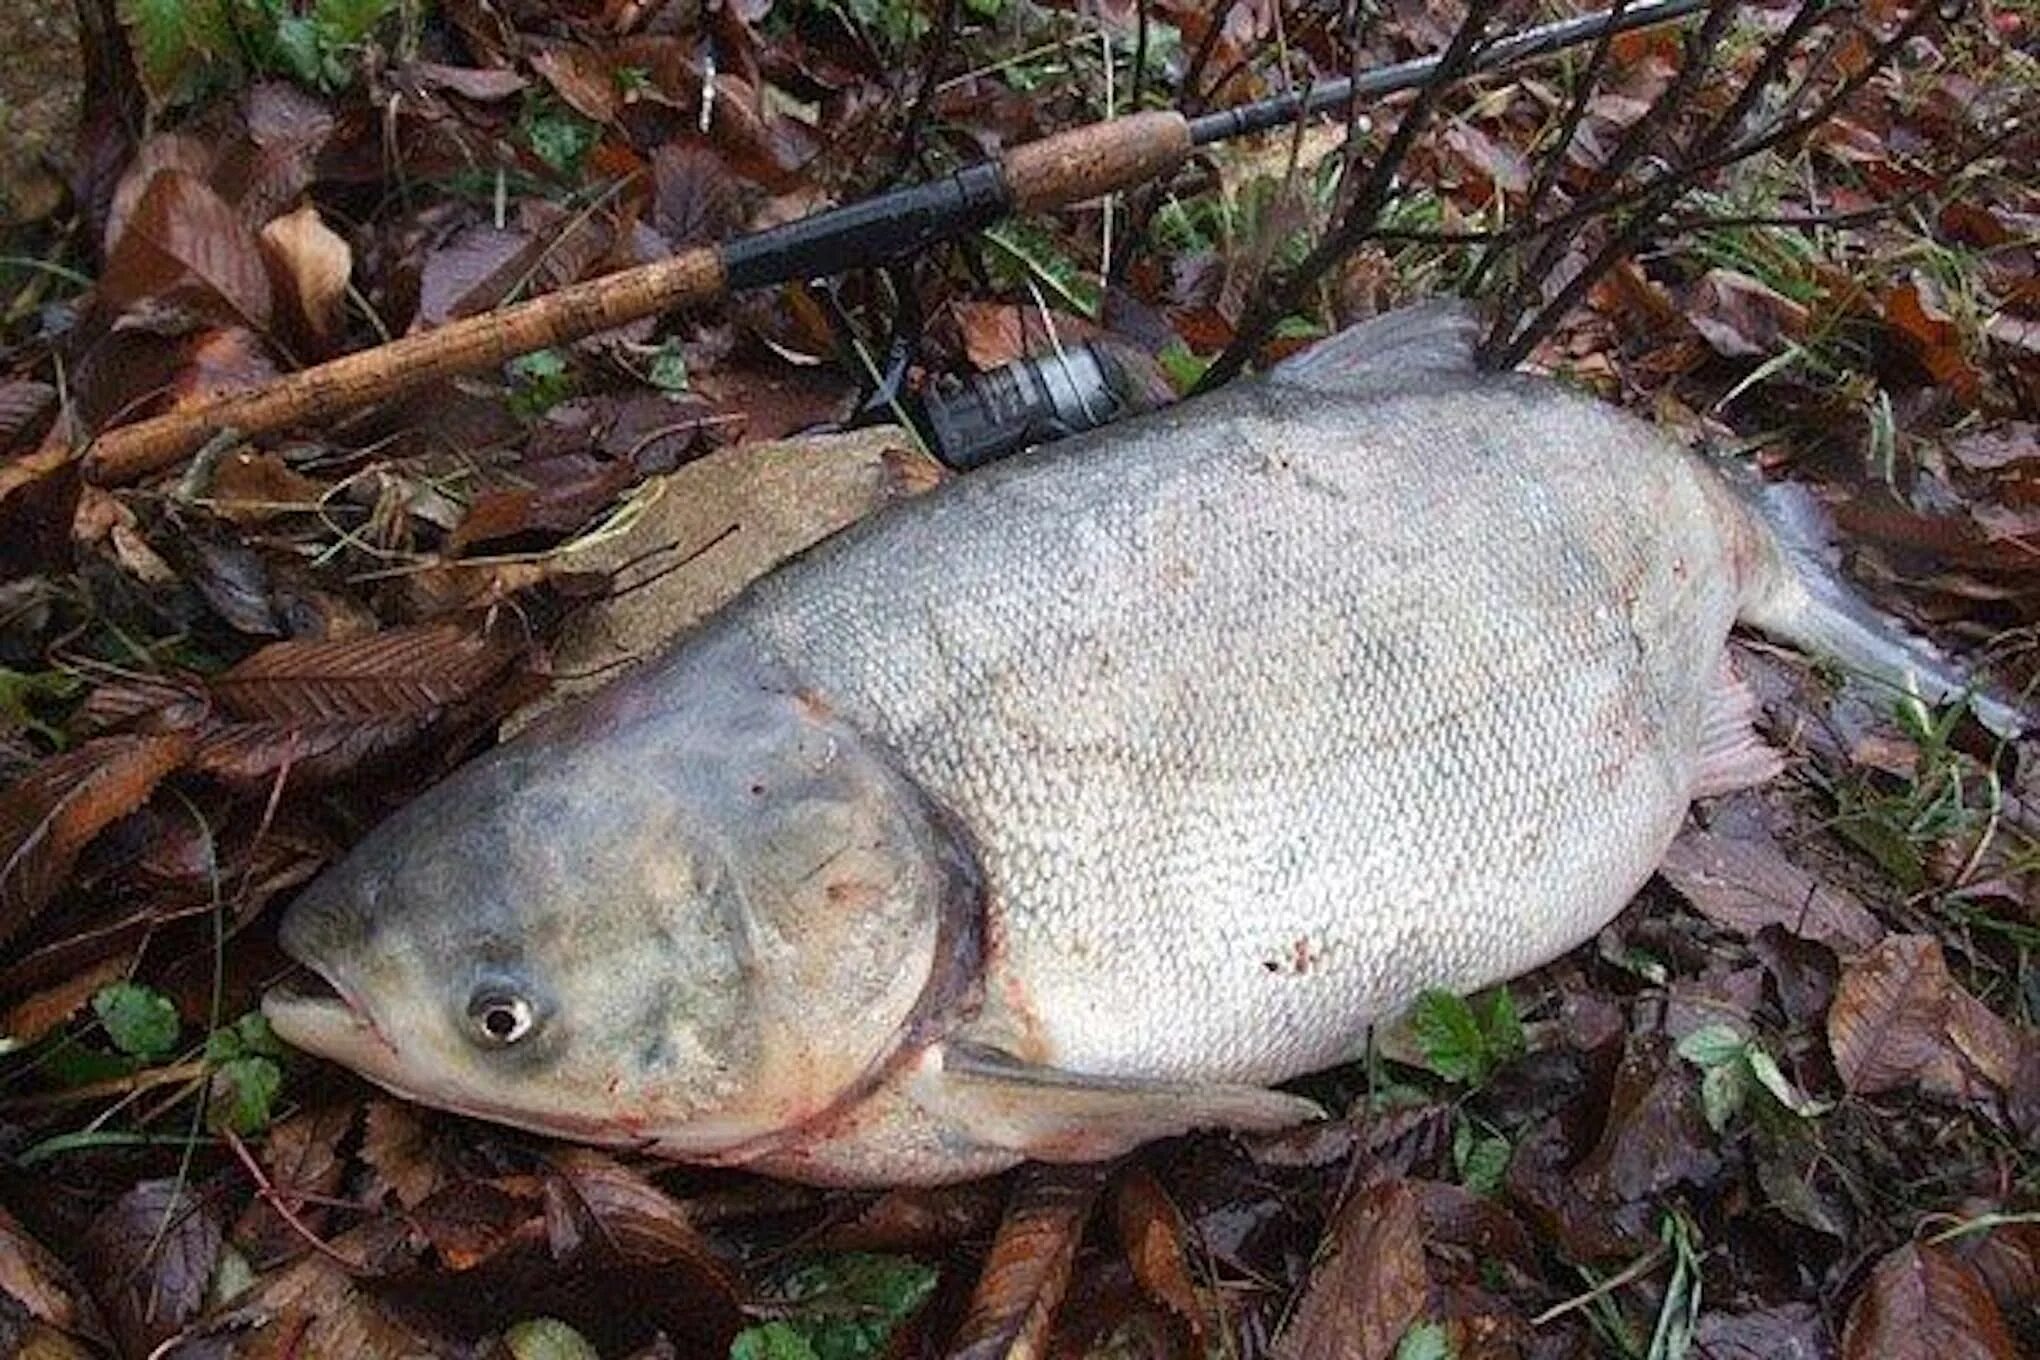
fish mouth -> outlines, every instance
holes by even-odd
[[[333,976],[302,959],[297,969],[265,991],[261,1004],[263,1015],[278,1037],[294,1047],[343,1062],[359,1062],[366,1051],[387,1059],[394,1057],[397,1049],[356,997]]]

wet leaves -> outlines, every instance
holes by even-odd
[[[50,902],[63,886],[84,847],[112,822],[140,808],[163,778],[184,763],[194,748],[189,736],[182,734],[113,736],[84,743],[75,750],[46,761],[0,795],[0,941],[16,933]]]
[[[147,303],[178,306],[207,319],[265,330],[271,317],[270,283],[258,241],[236,212],[202,180],[183,170],[165,169],[151,178],[115,242],[99,285],[103,297],[115,307],[128,308]]]
[[[144,1355],[192,1321],[200,1312],[225,1239],[217,1209],[199,1190],[181,1179],[148,1180],[135,1185],[95,1218],[86,1233],[84,1263],[114,1333],[126,1354]]]
[[[2013,1360],[2018,1353],[2009,1331],[1989,1293],[1975,1271],[1942,1248],[1909,1244],[1881,1260],[1849,1314],[1840,1349],[1844,1360]]]
[[[1425,1266],[1419,1198],[1405,1182],[1391,1181],[1359,1190],[1340,1208],[1295,1314],[1276,1343],[1273,1353],[1281,1360],[1389,1360],[1412,1325],[1424,1315],[1431,1283]]]
[[[1916,1083],[1931,1093],[1958,1099],[1977,1099],[2010,1089],[2021,1059],[2022,1037],[1950,977],[1940,943],[1931,937],[1894,936],[1872,951],[1846,963],[1827,1020],[1828,1039],[1837,1070],[1846,1088],[1857,1094],[1878,1094]]]

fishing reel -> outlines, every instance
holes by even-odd
[[[868,375],[844,429],[889,422],[910,424],[929,452],[952,471],[970,471],[1029,448],[1102,426],[1158,404],[1150,385],[1131,372],[1118,346],[1094,341],[1055,346],[1051,352],[1024,356],[984,373],[941,376],[917,391],[909,390],[908,376],[921,344],[923,318],[914,289],[903,268],[885,269],[897,301],[881,363],[874,374],[861,357],[855,329],[833,281],[825,281],[819,291],[840,351]]]

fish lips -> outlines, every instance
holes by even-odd
[[[300,902],[287,913],[278,937],[281,947],[299,966],[299,970],[270,987],[261,998],[262,1013],[279,1038],[295,1047],[371,1071],[388,1066],[396,1054],[396,1045],[375,1021],[368,1009],[336,970],[319,965],[307,936],[306,923],[317,919],[303,909],[311,904]]]

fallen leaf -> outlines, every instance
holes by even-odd
[[[741,225],[742,211],[737,185],[714,150],[696,143],[674,142],[656,148],[651,159],[653,186],[651,223],[671,251],[720,241]]]
[[[1963,353],[1959,329],[1940,307],[1932,286],[1916,273],[1913,279],[1893,289],[1884,301],[1884,317],[1936,383],[1949,386],[1960,401],[1974,401],[1981,380]]]
[[[277,453],[244,451],[231,452],[217,462],[203,503],[216,514],[235,523],[258,523],[285,513],[315,510],[325,502],[325,485],[294,470]]]
[[[1204,1313],[1189,1274],[1184,1222],[1180,1211],[1151,1172],[1137,1166],[1122,1176],[1116,1190],[1115,1217],[1120,1242],[1138,1282],[1147,1293],[1182,1319],[1196,1336],[1204,1332]]]
[[[95,1218],[84,1235],[82,1260],[114,1332],[128,1355],[146,1355],[197,1316],[205,1301],[206,1290],[225,1240],[216,1209],[185,1180],[166,1178],[137,1183]]]
[[[174,169],[202,181],[209,179],[214,165],[214,151],[204,140],[184,132],[171,132],[152,135],[138,147],[124,170],[111,198],[101,245],[102,258],[111,258],[145,193],[159,173]]]
[[[571,108],[598,123],[610,123],[616,119],[620,96],[613,57],[590,48],[572,44],[556,44],[531,53],[529,59],[531,66]]]
[[[339,121],[334,109],[314,94],[287,81],[265,80],[252,83],[242,95],[241,106],[249,134],[245,143],[231,143],[223,150],[221,166],[211,179],[223,196],[234,202],[242,220],[255,228],[267,223],[312,186],[318,157],[332,140]]]
[[[310,1252],[284,1269],[264,1275],[250,1291],[235,1300],[231,1309],[207,1320],[221,1338],[231,1338],[233,1360],[385,1360],[442,1353],[393,1316],[341,1261],[358,1264],[370,1278],[415,1254],[406,1225],[397,1217],[373,1217],[331,1240],[332,1255]]]
[[[948,1350],[949,1360],[999,1360],[1041,1354],[1070,1276],[1084,1224],[1102,1188],[1107,1168],[1087,1165],[1037,1166],[1024,1173],[984,1262],[964,1320]]]
[[[271,287],[258,242],[236,212],[204,182],[179,170],[162,170],[150,181],[111,254],[98,285],[102,297],[116,309],[134,308],[146,302],[180,305],[211,319],[265,331],[271,316]]]
[[[1731,358],[1768,356],[1805,333],[1808,322],[1806,307],[1748,276],[1729,269],[1710,269],[1689,291],[1684,312],[1688,321],[1718,354]]]
[[[1808,1303],[1791,1303],[1736,1312],[1710,1310],[1702,1314],[1693,1336],[1694,1360],[1822,1360],[1833,1353],[1833,1339],[1819,1309]]]
[[[545,1182],[545,1213],[554,1255],[564,1257],[592,1237],[624,1261],[639,1263],[684,1262],[706,1283],[718,1287],[733,1310],[740,1296],[738,1282],[678,1201],[643,1176],[604,1153],[588,1148],[561,1148],[548,1158],[554,1174]]]
[[[5,450],[18,443],[26,443],[41,435],[48,419],[57,409],[57,390],[49,384],[29,379],[0,379],[0,450]]]
[[[1408,1328],[1425,1315],[1430,1287],[1421,1233],[1420,1200],[1405,1181],[1393,1180],[1366,1187],[1347,1197],[1327,1231],[1326,1241],[1292,1317],[1271,1351],[1278,1360],[1389,1360]]]
[[[446,552],[457,557],[483,545],[540,546],[523,542],[535,534],[549,541],[583,528],[637,478],[637,469],[629,462],[604,462],[580,454],[526,466],[521,471],[534,485],[494,489],[479,495],[446,542]]]
[[[368,1192],[371,1202],[388,1196],[405,1209],[415,1209],[447,1182],[450,1174],[417,1109],[407,1104],[379,1098],[368,1101],[360,1157],[373,1173]]]
[[[1975,1271],[1940,1246],[1909,1244],[1884,1257],[1851,1307],[1842,1337],[1841,1360],[2015,1360],[2018,1352],[2002,1315]]]
[[[162,779],[185,762],[193,746],[187,734],[113,736],[94,740],[40,762],[29,774],[0,795],[0,941],[6,940],[42,910],[63,886],[80,852],[105,826],[142,806]]]
[[[293,1115],[275,1124],[264,1141],[260,1157],[274,1193],[308,1230],[318,1233],[329,1213],[323,1205],[306,1202],[305,1196],[328,1198],[338,1195],[348,1166],[341,1147],[353,1132],[360,1110],[353,1103],[335,1103]],[[258,1197],[242,1212],[229,1237],[259,1271],[310,1249],[309,1244],[266,1197]]]
[[[818,1250],[881,1252],[925,1250],[988,1234],[995,1228],[1003,1205],[1003,1191],[996,1182],[985,1180],[938,1187],[900,1187],[886,1192],[848,1221],[830,1226],[816,1241]]]
[[[219,396],[259,388],[278,376],[278,370],[261,338],[245,326],[207,327],[184,339],[178,371],[167,386],[172,410],[186,410],[208,403]]]
[[[12,1049],[30,1044],[69,1021],[102,987],[127,975],[133,962],[126,953],[114,953],[69,974],[59,981],[12,1002],[0,1016],[0,1040]]]
[[[289,724],[390,720],[401,716],[431,714],[471,697],[502,673],[523,649],[500,635],[451,622],[398,627],[368,637],[333,641],[288,641],[268,645],[210,681],[209,689],[222,711],[245,720]]]
[[[321,353],[330,351],[339,333],[346,291],[353,268],[352,251],[347,242],[328,227],[314,206],[307,204],[293,212],[269,221],[258,235],[263,260],[270,273],[275,296],[305,336],[315,343]]]
[[[515,1187],[503,1180],[461,1179],[445,1185],[416,1207],[410,1219],[431,1245],[440,1263],[454,1273],[469,1271],[505,1251],[521,1238],[536,1238],[545,1228],[538,1214],[537,1183],[526,1177]]]
[[[1790,861],[1770,841],[1733,837],[1689,827],[1673,841],[1658,872],[1703,915],[1716,924],[1748,938],[1771,924],[1846,952],[1869,948],[1885,935],[1876,917],[1849,893],[1825,884]]]
[[[1966,991],[1949,974],[1939,941],[1927,936],[1894,935],[1869,952],[1846,961],[1828,1017],[1828,1038],[1838,1074],[1852,1094],[1877,1094],[1916,1083],[1935,1094],[1966,1100],[1986,1094],[1989,1086],[2008,1091],[2016,1075],[2021,1057],[2018,1037],[2008,1024]]]
[[[476,101],[489,102],[508,98],[528,88],[530,82],[515,71],[507,68],[475,68],[420,61],[405,63],[392,74],[396,80],[416,83],[424,88],[448,91]]]
[[[110,1339],[94,1303],[60,1259],[35,1240],[12,1215],[0,1207],[0,1295],[21,1315],[26,1315],[33,1325],[23,1329],[29,1339],[18,1337],[15,1342],[23,1359],[62,1360],[70,1355],[85,1356],[90,1354],[75,1342],[88,1341],[96,1347],[109,1347]],[[48,1349],[37,1352],[34,1327],[49,1329],[42,1339]],[[0,1337],[4,1337],[12,1321],[0,1307]]]

